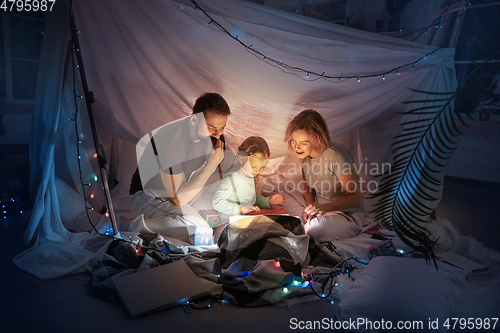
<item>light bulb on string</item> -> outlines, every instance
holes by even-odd
[[[360,78],[358,76],[357,81],[358,82],[360,82]]]
[[[400,70],[396,69],[397,73],[397,75],[400,75],[399,71]]]
[[[96,153],[92,156],[95,158],[97,158],[97,153]]]
[[[275,265],[278,269],[281,265],[279,261],[279,259],[276,259],[275,261]]]
[[[385,79],[385,73],[382,78],[384,81]]]
[[[95,197],[94,193],[93,195],[92,193],[90,196],[91,199],[94,199]]]

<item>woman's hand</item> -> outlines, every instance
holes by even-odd
[[[325,210],[322,205],[316,202],[313,202],[306,207],[304,211],[307,215],[311,216],[311,218],[317,216],[321,216],[325,211]]]
[[[282,194],[275,194],[269,198],[269,204],[274,206],[275,205],[280,205],[284,204],[284,198]]]
[[[305,224],[313,217],[309,215],[304,211],[301,215],[301,219],[303,223],[304,224]]]
[[[247,214],[251,212],[256,212],[260,211],[260,208],[257,206],[241,206],[240,212],[243,214]]]

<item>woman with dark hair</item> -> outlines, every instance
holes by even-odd
[[[305,190],[304,197],[306,206],[301,217],[306,232],[319,242],[342,239],[352,237],[359,233],[362,227],[364,211],[358,176],[353,159],[347,149],[339,143],[330,142],[329,132],[325,120],[317,111],[310,109],[301,112],[290,122],[286,130],[285,138],[290,155],[295,155],[300,161]]]

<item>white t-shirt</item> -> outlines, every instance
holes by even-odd
[[[351,173],[355,174],[359,184],[359,177],[356,170],[354,161],[346,147],[339,143],[335,142],[331,142],[329,148],[320,155],[314,158],[305,158],[301,165],[304,176],[308,186],[316,191],[316,201],[321,204],[336,201],[346,196],[338,177]],[[349,212],[364,212],[364,205],[362,199],[358,206],[345,210]]]

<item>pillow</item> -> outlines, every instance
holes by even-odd
[[[435,269],[434,263],[428,265],[424,259],[397,257],[375,257],[361,272],[339,304],[337,314],[337,320],[360,323],[355,328],[357,332],[390,332],[398,329],[397,324],[408,325],[401,331],[419,331],[448,332],[447,328],[443,325],[445,320],[451,317],[462,290],[467,272],[442,262],[438,262],[439,271]],[[421,325],[418,329],[409,325]]]
[[[187,243],[189,242],[189,226],[196,226],[208,228],[211,228],[207,222],[201,217],[195,209],[187,205],[182,207],[183,216],[165,216],[145,219],[143,214],[141,214],[130,222],[129,231],[140,233],[157,233],[166,238],[172,238],[180,240]]]

